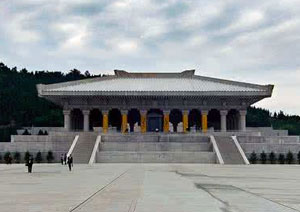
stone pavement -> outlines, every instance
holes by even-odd
[[[215,212],[285,212],[300,211],[300,166],[294,165],[233,165],[201,164],[96,164],[92,166],[75,164],[74,171],[69,172],[66,166],[62,166],[58,164],[34,164],[33,174],[26,173],[26,168],[23,164],[15,165],[8,165],[0,164],[0,212],[29,212],[76,211],[127,212],[194,212],[198,211]]]

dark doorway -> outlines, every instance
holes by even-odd
[[[201,115],[200,111],[196,109],[192,109],[189,113],[188,120],[189,128],[195,126],[196,128],[196,130],[200,130],[201,126]]]
[[[76,131],[81,130],[83,130],[83,115],[81,110],[79,109],[73,109],[71,112],[71,123],[72,129]]]
[[[182,114],[181,110],[177,109],[172,109],[170,113],[170,121],[173,125],[173,131],[176,132],[177,132],[177,127],[180,122],[182,122]]]
[[[212,128],[213,126],[214,130],[220,130],[220,113],[217,109],[213,109],[209,111],[208,116],[208,128]]]
[[[121,123],[122,119],[120,110],[118,109],[113,109],[109,111],[109,126],[116,127],[117,131],[120,131],[121,129]]]
[[[157,131],[161,132],[163,128],[163,114],[161,110],[157,109],[150,109],[147,115],[147,131],[149,132],[153,132]]]
[[[229,110],[229,111],[227,115],[227,129],[230,131],[237,131],[239,128],[239,114],[237,110],[236,109],[233,109]]]
[[[95,109],[91,110],[89,117],[89,119],[90,127],[89,125],[90,130],[93,130],[93,127],[102,127],[102,114],[99,109]]]
[[[134,126],[137,122],[140,127],[140,114],[139,110],[135,109],[131,109],[130,111],[129,109],[128,116],[128,122],[130,127],[129,131],[130,129],[130,132],[134,132]]]

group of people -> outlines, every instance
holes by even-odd
[[[67,165],[68,163],[69,170],[70,172],[73,166],[73,158],[71,154],[67,157],[67,154],[62,154],[61,157],[61,164],[63,165]],[[29,155],[29,156],[25,164],[28,168],[28,173],[31,173],[32,171],[33,164],[34,160],[32,156],[33,155]]]
[[[71,154],[68,156],[66,155],[68,154],[62,154],[61,157],[61,164],[63,165],[67,165],[68,163],[69,170],[70,172],[73,166],[73,158]]]

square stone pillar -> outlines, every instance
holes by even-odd
[[[88,132],[89,130],[89,118],[90,110],[84,110],[82,111],[84,118],[83,128],[84,132]]]
[[[227,130],[226,121],[227,123],[227,117],[228,111],[226,110],[220,110],[220,117],[221,121],[220,119],[221,125],[220,123],[221,127],[221,131],[223,132],[226,132]]]
[[[128,123],[127,118],[128,110],[123,110],[121,111],[122,117],[121,132],[124,133],[126,133],[127,129],[127,121]]]
[[[169,132],[169,127],[170,129],[169,124],[169,117],[170,111],[169,110],[165,110],[163,111],[164,117],[163,130],[166,134],[167,133]]]
[[[205,133],[206,133],[208,128],[207,121],[208,110],[201,110],[201,114],[202,118],[201,117],[202,123],[202,132]]]
[[[246,118],[247,110],[241,110],[239,111],[240,117],[239,121],[240,123],[240,131],[246,131]]]
[[[108,116],[108,110],[104,110],[102,111],[103,121],[102,125],[103,133],[107,133],[108,131],[108,125],[109,121]]]
[[[141,125],[141,131],[142,133],[146,133],[147,129],[147,110],[140,110],[140,115],[141,121],[140,119]]]
[[[183,116],[182,114],[183,118],[183,132],[186,133],[187,132],[188,124],[188,117],[189,111],[187,110],[183,110],[182,112]]]
[[[64,118],[64,127],[66,131],[71,131],[71,110],[63,110]]]

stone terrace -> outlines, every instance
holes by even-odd
[[[192,212],[196,211],[223,212],[243,211],[248,212],[279,212],[300,211],[300,166],[296,165],[237,165],[233,165],[175,164],[97,164],[93,166],[83,165],[75,165],[73,172],[69,172],[66,167],[58,164],[44,165],[34,165],[32,174],[26,173],[26,168],[23,164],[15,165],[2,165],[0,167],[0,198],[1,212],[27,211],[32,212],[45,211],[49,212],[56,211],[99,211],[106,212],[110,211],[125,212],[131,211],[142,212],[150,211],[169,212]]]

